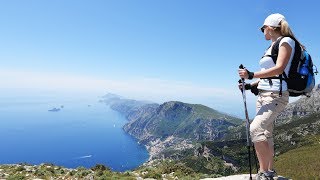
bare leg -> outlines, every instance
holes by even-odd
[[[268,141],[269,145],[270,152],[272,156],[271,157],[270,161],[269,162],[268,168],[269,170],[273,170],[274,158],[273,159],[274,155],[274,146],[273,141]]]
[[[260,171],[264,172],[268,171],[269,165],[273,158],[273,155],[270,151],[269,143],[266,141],[260,141],[262,142],[258,142],[254,143],[256,152],[259,162],[260,167]],[[273,162],[272,163],[273,165]]]

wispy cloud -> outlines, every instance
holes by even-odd
[[[225,99],[231,99],[239,94],[231,90],[221,88],[206,86],[202,86],[188,82],[184,82],[141,77],[131,77],[127,79],[123,79],[101,78],[70,74],[60,73],[34,72],[14,70],[0,70],[0,88],[15,89],[42,90],[49,90],[73,92],[93,93],[102,95],[107,92],[119,93],[121,95],[161,101],[170,99],[172,100],[185,98],[189,99],[206,98],[218,98],[222,97]]]
[[[0,91],[8,90],[12,90],[20,92],[31,92],[44,91],[71,94],[75,96],[82,93],[96,97],[101,96],[109,92],[118,94],[125,97],[140,100],[147,100],[161,103],[172,100],[192,103],[203,104],[218,110],[232,114],[238,115],[242,115],[242,108],[243,104],[241,94],[236,88],[225,88],[201,85],[189,82],[185,82],[170,80],[166,80],[154,78],[138,77],[129,77],[126,79],[116,79],[112,77],[104,77],[104,78],[62,73],[36,72],[16,70],[0,70]],[[248,93],[248,100],[253,106],[255,98]]]

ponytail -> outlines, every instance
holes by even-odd
[[[300,43],[294,35],[289,26],[288,22],[284,19],[280,22],[280,32],[281,36],[290,37],[296,41],[302,48],[303,49],[305,50],[306,49],[304,45]]]

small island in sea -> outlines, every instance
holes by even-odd
[[[60,108],[53,108],[48,110],[50,112],[57,112],[61,110]]]

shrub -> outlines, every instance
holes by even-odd
[[[18,166],[16,169],[16,171],[20,172],[25,170],[26,169],[22,166]]]
[[[8,176],[7,180],[25,180],[26,178],[24,175],[20,174],[14,174],[16,175],[12,175]]]
[[[101,164],[99,164],[95,165],[95,166],[91,168],[91,170],[96,171],[103,171],[107,170],[110,171],[111,169],[107,167],[106,166]]]
[[[83,167],[78,167],[77,170],[78,170],[75,175],[77,177],[82,178],[90,174],[91,172],[87,169]]]

